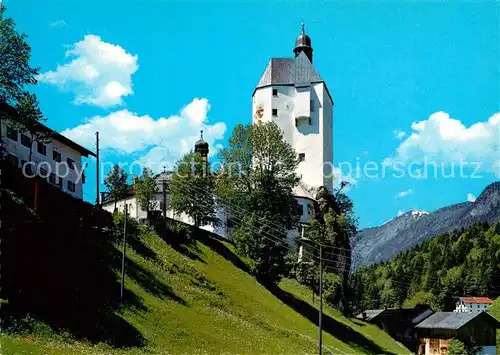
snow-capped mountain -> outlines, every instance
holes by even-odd
[[[367,265],[388,259],[401,252],[416,246],[424,240],[457,228],[466,227],[476,222],[487,222],[491,224],[500,221],[500,181],[488,185],[475,202],[464,202],[442,208],[431,213],[424,211],[412,210],[392,219],[380,226],[360,230],[352,241],[353,251],[353,267]]]

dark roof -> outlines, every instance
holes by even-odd
[[[257,86],[259,88],[271,85],[285,85],[306,86],[318,82],[324,82],[324,81],[314,68],[312,64],[305,54],[302,52],[295,58],[272,58],[269,62]]]
[[[373,310],[367,310],[357,315],[356,318],[367,321],[368,322],[372,321],[374,319],[384,311],[383,309],[377,309]]]
[[[500,327],[499,326],[499,322],[486,312],[436,312],[431,316],[426,319],[417,325],[416,328],[421,329],[436,329],[455,330],[459,329],[466,324],[477,317],[487,317],[491,318],[492,324],[496,324],[496,328]]]
[[[96,154],[66,137],[48,127],[41,122],[37,122],[37,130],[46,133],[48,136],[48,138],[52,138],[79,152],[85,157],[92,156],[96,157]],[[18,117],[18,113],[16,109],[8,104],[2,103],[0,106],[0,112],[5,112],[8,116],[13,118]]]
[[[410,323],[417,324],[423,319],[431,315],[433,312],[429,306],[425,305],[417,305],[413,308],[390,308],[386,309],[366,310],[364,313],[366,313],[366,318],[363,318],[363,313],[356,316],[356,318],[371,322],[377,319],[382,319],[385,321],[401,323]]]

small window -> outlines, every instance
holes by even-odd
[[[62,191],[63,188],[63,180],[60,176],[57,180],[57,184]]]
[[[310,111],[313,112],[314,110],[314,100],[310,100]]]
[[[12,140],[17,142],[18,138],[18,132],[14,129],[10,127],[7,127],[7,137]]]
[[[49,183],[54,184],[55,186],[56,182],[56,175],[53,173],[52,172],[49,176]]]
[[[53,150],[53,160],[57,162],[61,162],[61,153],[57,151]]]
[[[305,153],[299,153],[298,160],[299,158],[299,162],[301,162],[305,161]]]
[[[67,158],[67,163],[69,168],[74,170],[75,168],[75,161],[70,158]]]
[[[39,170],[39,176],[43,178],[47,178],[48,174],[48,171],[45,169],[40,167]]]
[[[278,90],[276,89],[272,89],[272,95],[276,97],[277,95],[278,97]]]
[[[40,142],[37,142],[37,149],[38,153],[43,154],[41,155],[46,155],[46,145]]]
[[[278,116],[278,110],[276,109],[272,109],[272,115],[274,116]]]
[[[21,144],[26,147],[29,148],[31,147],[32,142],[30,137],[24,134],[22,134],[21,137]]]
[[[67,183],[67,187],[68,191],[73,192],[75,192],[75,183],[71,181],[68,180]]]

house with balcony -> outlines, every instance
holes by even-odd
[[[82,159],[91,156],[95,158],[96,154],[41,123],[37,123],[32,132],[17,130],[11,120],[3,119],[1,123],[1,135],[0,140],[3,153],[14,168],[20,168],[26,177],[33,177],[38,176],[57,186],[63,191],[78,199],[83,199],[83,185],[85,181],[84,166]],[[4,105],[0,110],[11,118],[18,114],[14,108]]]

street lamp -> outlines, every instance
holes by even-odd
[[[322,250],[322,244],[318,242],[319,246],[319,300],[318,331],[318,341],[319,355],[322,355],[322,300],[323,277],[323,270],[322,263],[323,265]],[[302,236],[299,239],[299,241],[306,242],[314,242],[306,237],[304,237],[302,232]]]

